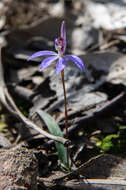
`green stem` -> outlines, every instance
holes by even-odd
[[[66,135],[67,140],[69,136],[68,135],[68,119],[67,106],[66,93],[65,85],[64,76],[64,70],[61,71],[62,81],[64,94],[64,98],[65,112],[65,121]],[[67,167],[69,170],[69,147],[67,147]]]

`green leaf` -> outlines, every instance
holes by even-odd
[[[7,124],[5,123],[0,123],[0,132],[4,131],[7,127]]]
[[[126,126],[125,125],[123,126],[119,126],[119,130],[126,130]]]
[[[63,137],[63,134],[60,128],[52,116],[51,116],[47,113],[41,110],[38,110],[37,113],[38,113],[40,117],[44,122],[48,128],[49,132],[54,135],[57,136]],[[68,169],[67,166],[67,150],[65,146],[60,143],[56,142],[55,141],[55,145],[58,153],[58,156],[61,162],[66,169]],[[71,166],[71,160],[69,160],[69,166]]]
[[[106,152],[114,148],[115,146],[115,142],[114,144],[113,140],[118,138],[119,136],[116,134],[110,134],[112,135],[107,135],[103,140],[101,146],[101,150],[105,152]]]

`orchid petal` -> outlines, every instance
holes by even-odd
[[[52,56],[44,59],[41,64],[40,67],[40,71],[44,69],[50,65],[57,59],[58,59],[58,55],[56,56]]]
[[[35,53],[27,59],[27,61],[31,61],[30,60],[35,58],[38,57],[48,55],[57,55],[57,53],[52,51],[44,50],[45,51],[40,51]]]
[[[66,61],[64,58],[60,57],[56,66],[56,72],[57,74],[65,68],[66,64],[65,65]]]
[[[73,62],[83,71],[85,70],[84,64],[82,60],[77,56],[73,55],[67,55],[63,57],[66,58],[67,58]]]
[[[62,39],[66,41],[66,35],[65,22],[63,21],[61,25],[61,38],[64,38]]]

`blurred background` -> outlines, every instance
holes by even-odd
[[[0,68],[0,81],[2,85],[4,80],[10,95],[13,99],[19,110],[27,117],[39,125],[43,130],[48,130],[36,114],[41,110],[48,112],[56,121],[63,132],[65,124],[63,94],[60,74],[56,76],[55,68],[55,64],[40,73],[39,67],[42,59],[37,59],[27,62],[27,58],[35,52],[42,50],[48,50],[55,51],[54,44],[55,38],[59,36],[61,23],[64,19],[66,24],[67,40],[67,46],[66,53],[80,56],[84,63],[86,68],[84,73],[80,72],[73,63],[69,63],[65,69],[65,77],[67,93],[69,129],[69,137],[72,142],[70,149],[70,154],[73,162],[76,168],[94,156],[104,153],[108,153],[125,158],[126,154],[126,65],[126,0],[32,0],[0,0],[0,46],[2,50],[1,54],[2,60]],[[40,166],[39,176],[44,176],[48,174],[47,170],[54,171],[58,165],[58,157],[54,154],[56,151],[53,143],[33,129],[29,129],[8,110],[9,100],[6,99],[7,94],[1,84],[0,92],[0,147],[4,148],[13,146],[22,143],[26,143],[29,149],[35,148],[36,152],[40,148],[46,157],[45,169],[42,173]]]

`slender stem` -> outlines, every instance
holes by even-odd
[[[68,135],[68,119],[67,106],[66,93],[65,85],[64,76],[64,70],[61,71],[62,81],[64,94],[64,98],[65,112],[65,121],[66,135],[67,140],[69,136]],[[69,169],[69,147],[67,147],[67,166]]]

